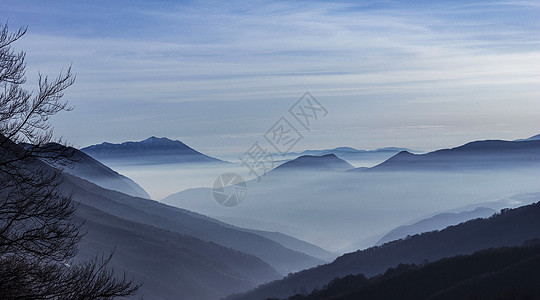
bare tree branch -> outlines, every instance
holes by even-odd
[[[0,299],[110,299],[134,294],[140,286],[127,279],[126,274],[116,277],[113,271],[107,268],[112,256],[97,258],[91,261],[77,264],[72,262],[77,250],[77,243],[81,240],[80,224],[75,221],[76,206],[72,201],[71,196],[62,189],[62,167],[79,159],[76,150],[65,146],[59,141],[53,141],[53,133],[49,118],[59,112],[71,109],[63,99],[64,91],[74,83],[75,77],[70,67],[54,79],[38,74],[38,92],[25,90],[26,53],[13,51],[12,45],[26,33],[27,28],[20,28],[16,33],[10,33],[7,24],[0,26]]]

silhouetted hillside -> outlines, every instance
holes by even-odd
[[[321,291],[317,291],[305,296],[300,293],[287,299],[292,300],[311,300],[334,299],[338,300],[359,299],[381,300],[390,299],[410,300],[437,299],[540,299],[540,246],[537,239],[535,244],[528,246],[482,250],[471,255],[451,257],[439,260],[435,262],[419,266],[401,264],[394,268],[390,268],[382,275],[368,279],[363,275],[351,275],[332,280]]]
[[[481,218],[486,218],[497,212],[493,209],[482,207],[478,207],[470,211],[464,211],[457,213],[450,212],[438,214],[429,218],[424,219],[409,225],[404,225],[396,228],[388,233],[379,240],[375,245],[378,246],[391,241],[404,238],[408,236],[434,230],[439,230],[451,225],[455,225],[472,219]]]
[[[65,185],[68,190],[74,192],[74,199],[78,201],[120,218],[157,227],[169,231],[193,236],[205,241],[210,241],[260,258],[282,274],[288,273],[321,264],[323,261],[299,252],[286,248],[278,243],[258,235],[244,231],[229,225],[224,225],[219,221],[185,210],[173,207],[151,200],[133,197],[117,192],[105,189],[73,176],[66,175]]]
[[[358,274],[362,273],[368,276],[374,276],[383,272],[388,268],[402,263],[409,264],[414,263],[416,264],[462,254],[469,254],[479,250],[496,247],[521,245],[524,241],[540,237],[540,202],[531,205],[509,210],[505,210],[487,219],[478,219],[448,227],[444,230],[425,233],[364,250],[346,254],[338,258],[334,262],[290,275],[284,279],[269,283],[241,296],[231,297],[227,299],[263,299],[269,297],[286,298],[302,288],[309,291],[315,288],[320,288],[334,278],[352,274]]]
[[[115,253],[110,265],[119,271],[125,271],[137,282],[143,283],[139,293],[146,299],[206,299],[210,300],[222,297],[232,292],[245,290],[254,287],[259,283],[278,278],[280,274],[258,258],[215,243],[207,242],[191,236],[181,234],[146,224],[131,221],[112,215],[83,203],[78,206],[77,215],[80,220],[85,222],[82,229],[87,232],[80,244],[77,259],[90,259],[99,253],[104,254]]]
[[[117,269],[128,271],[134,281],[146,283],[139,291],[149,299],[215,299],[234,291],[242,291],[268,280],[279,278],[280,274],[268,264],[258,257],[244,253],[235,249],[176,231],[174,226],[161,228],[155,224],[146,224],[143,220],[167,219],[151,208],[152,200],[130,196],[113,190],[108,190],[88,181],[66,173],[62,173],[39,159],[31,157],[24,163],[39,171],[39,175],[58,174],[63,180],[58,190],[71,196],[77,208],[74,217],[84,223],[81,231],[87,233],[78,245],[78,258],[89,259],[99,255],[107,255],[116,250],[117,252],[113,259],[113,266]],[[258,236],[264,247],[270,247],[274,244],[281,245]],[[58,155],[52,152],[50,148],[44,147],[42,154]],[[1,154],[7,157],[19,152],[8,151]],[[189,219],[187,212],[185,217],[177,213],[178,219]],[[241,236],[247,234],[239,230],[235,232]],[[55,229],[57,224],[47,224]],[[199,224],[211,223],[203,220]],[[59,151],[70,149],[63,147]]]

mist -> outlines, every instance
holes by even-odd
[[[283,172],[277,174],[269,173],[258,182],[254,180],[247,182],[248,191],[246,200],[238,206],[231,208],[219,206],[212,197],[210,189],[193,189],[180,192],[163,200],[166,203],[214,217],[238,226],[242,226],[271,231],[279,231],[339,253],[371,246],[384,234],[396,227],[440,212],[478,205],[490,206],[485,202],[499,201],[497,206],[513,207],[526,204],[528,198],[514,198],[518,194],[540,192],[538,184],[539,170],[532,168],[521,168],[512,170],[432,172]],[[530,202],[534,201],[532,196]]]

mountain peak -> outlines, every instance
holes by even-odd
[[[171,140],[165,137],[163,137],[159,138],[155,136],[152,136],[142,141],[143,142],[149,142],[157,140]]]
[[[123,164],[153,164],[176,163],[194,163],[209,162],[222,163],[223,161],[210,157],[195,150],[178,140],[174,140],[164,137],[152,136],[144,140],[135,142],[130,141],[119,144],[105,143],[94,145],[81,149],[85,153],[101,161],[108,162],[120,162]]]
[[[303,155],[293,160],[284,163],[276,168],[275,170],[284,170],[293,171],[306,170],[329,171],[345,171],[354,168],[354,167],[344,160],[338,157],[332,153],[319,156],[311,155]]]
[[[172,140],[166,137],[163,137],[159,138],[155,136],[152,136],[148,138],[139,142],[139,143],[144,144],[152,144],[154,145],[159,144],[163,145],[175,143],[180,143],[184,145],[186,145],[180,141],[176,140]]]

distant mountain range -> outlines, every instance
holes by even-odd
[[[488,140],[471,142],[456,148],[440,150],[424,154],[413,154],[406,151],[400,152],[386,161],[370,169],[372,171],[383,171],[424,170],[435,171],[439,170],[443,171],[452,170],[473,170],[477,171],[501,168],[515,168],[528,167],[533,168],[540,167],[540,140],[520,141],[521,142],[496,140]],[[363,169],[358,171],[367,171]]]
[[[302,152],[293,152],[288,154],[295,155],[311,155],[320,156],[328,154],[334,154],[338,156],[341,154],[358,154],[388,152],[393,152],[395,153],[403,151],[415,152],[406,148],[392,147],[388,147],[380,148],[373,150],[361,150],[350,147],[338,147],[333,149],[313,150],[306,150]]]
[[[278,231],[296,237],[334,252],[351,251],[372,246],[386,234],[397,227],[441,212],[485,202],[487,198],[495,200],[511,195],[539,191],[538,178],[540,174],[540,141],[511,142],[499,141],[479,141],[455,148],[418,155],[401,152],[385,162],[372,168],[353,171],[339,172],[332,165],[348,165],[334,154],[326,157],[306,156],[285,163],[270,172],[260,181],[248,181],[248,195],[245,201],[235,209],[225,210],[216,206],[210,188],[189,189],[167,196],[162,202],[230,222],[238,226],[268,231]],[[241,221],[242,217],[259,221],[259,225],[253,226]],[[414,158],[404,161],[400,160],[402,155]],[[478,205],[466,210],[474,210]]]
[[[140,142],[126,142],[119,144],[114,144],[105,142],[100,144],[86,147],[81,149],[81,151],[104,163],[109,164],[146,165],[159,164],[190,163],[226,163],[225,161],[203,154],[193,149],[182,142],[177,140],[171,140],[165,137],[159,138],[153,136]]]
[[[334,262],[290,275],[283,279],[266,284],[242,295],[231,296],[226,299],[264,299],[273,297],[286,298],[301,290],[310,291],[316,288],[321,288],[333,279],[351,274],[355,275],[360,274],[370,277],[383,273],[389,268],[402,264],[420,264],[441,259],[441,258],[472,253],[484,249],[506,246],[519,246],[525,241],[540,238],[540,202],[514,209],[503,210],[502,212],[487,219],[478,219],[448,227],[444,230],[425,233],[385,244],[381,246],[346,254],[338,258]]]
[[[64,171],[63,187],[79,205],[76,218],[85,222],[83,230],[88,232],[80,244],[77,259],[91,258],[97,253],[116,252],[111,265],[118,270],[126,270],[135,280],[145,282],[140,292],[150,299],[216,299],[263,285],[243,295],[235,296],[230,299],[264,299],[270,297],[288,297],[300,291],[346,284],[339,279],[328,285],[332,279],[352,274],[365,283],[387,288],[391,278],[367,279],[399,264],[423,264],[446,257],[471,253],[484,248],[519,245],[524,241],[540,237],[540,203],[502,212],[487,219],[479,219],[422,234],[414,232],[436,229],[466,219],[490,213],[489,209],[465,211],[461,214],[436,214],[432,217],[392,231],[380,241],[383,245],[343,255],[331,263],[322,265],[334,254],[314,245],[279,232],[240,228],[200,214],[147,199],[144,190],[134,182],[78,150],[70,148],[76,158],[75,163]],[[473,142],[460,147],[419,155],[402,151],[378,166],[361,172],[343,172],[353,167],[333,152],[319,156],[305,155],[283,164],[270,172],[263,182],[249,186],[249,194],[255,197],[232,210],[224,210],[215,203],[208,189],[193,189],[168,197],[165,202],[191,208],[208,215],[230,214],[231,218],[246,216],[261,222],[270,221],[297,228],[307,228],[302,234],[290,234],[318,244],[320,235],[330,245],[365,237],[366,232],[382,231],[377,238],[414,216],[415,220],[430,213],[472,205],[487,196],[512,194],[515,190],[537,191],[539,140],[517,142],[491,141]],[[205,163],[216,161],[179,142],[154,137],[141,142],[97,145],[99,151],[126,163],[146,164],[192,162],[202,158]],[[495,170],[483,173],[415,172],[419,170]],[[422,266],[406,266],[390,272],[392,276],[408,272],[422,272]],[[525,200],[540,200],[540,193],[528,193]],[[343,153],[357,149],[338,148]],[[400,241],[385,241],[409,235]],[[498,274],[505,274],[502,269],[493,269]],[[293,273],[280,281],[281,275]],[[497,204],[501,198],[490,198]],[[375,172],[379,167],[388,172]],[[466,279],[481,280],[474,276]]]
[[[333,154],[342,159],[363,166],[372,166],[384,161],[401,151],[416,152],[405,148],[391,147],[380,148],[375,150],[360,150],[349,147],[338,147],[333,149],[313,150],[308,150],[301,152],[296,152],[288,153],[286,157],[291,158],[308,155],[313,156],[322,156],[330,154]]]

